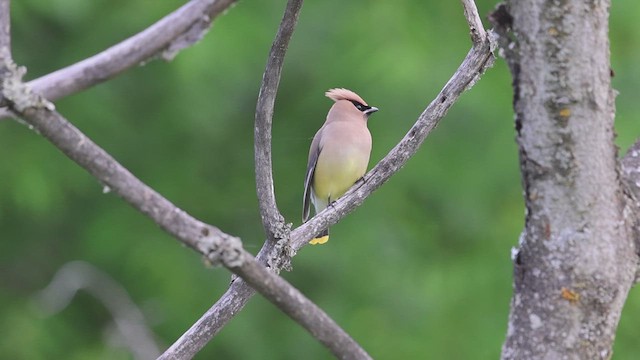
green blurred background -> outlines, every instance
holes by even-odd
[[[506,330],[511,288],[510,250],[517,242],[524,214],[513,125],[510,76],[501,58],[470,92],[466,92],[412,160],[359,209],[332,228],[332,240],[325,246],[305,247],[294,260],[294,272],[282,274],[337,321],[377,359],[497,359]],[[27,127],[5,119],[0,126],[0,359],[130,359],[132,354],[108,340],[112,319],[103,305],[83,291],[61,312],[46,317],[34,299],[62,265],[73,260],[87,261],[119,281],[142,310],[163,349],[174,341],[228,288],[229,272],[205,267],[199,255],[175,241],[113,194],[103,194],[100,184]],[[196,46],[181,53],[170,63],[155,61],[129,71],[111,81],[56,102],[60,112],[147,184],[193,215],[241,238],[249,252],[258,252],[263,240],[254,186],[253,125],[255,103],[268,51],[286,1],[242,1],[216,21],[211,32]],[[303,179],[308,146],[332,102],[322,94],[331,87],[350,87],[380,109],[369,122],[374,141],[371,166],[385,155],[404,134],[458,66],[471,45],[459,1],[307,1],[285,63],[273,125],[274,178],[278,205],[289,222],[299,225]],[[19,0],[12,3],[14,60],[28,67],[30,80],[85,58],[136,33],[183,3],[175,0]],[[196,359],[326,359],[332,357],[313,337],[258,295],[199,355]],[[611,48],[617,98],[617,141],[622,154],[640,132],[636,95],[640,84],[640,3],[632,0],[614,1],[611,18]],[[630,295],[618,331],[614,359],[636,359],[638,352],[640,297],[635,289]],[[495,0],[477,1],[484,16],[495,6]]]

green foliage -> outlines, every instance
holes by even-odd
[[[329,245],[304,248],[294,260],[294,272],[283,275],[325,310],[377,359],[497,359],[505,333],[511,292],[511,247],[515,245],[523,225],[523,209],[511,106],[510,78],[504,62],[500,60],[455,107],[407,166],[353,213],[334,227]],[[86,260],[120,281],[145,313],[162,346],[169,346],[226,290],[230,275],[223,269],[207,269],[196,253],[183,247],[113,194],[103,194],[103,186],[36,134],[14,121],[1,121],[0,126],[0,316],[0,354],[13,359],[130,359],[126,349],[111,346],[104,335],[112,320],[107,311],[90,296],[81,293],[63,312],[44,317],[33,300],[61,265],[72,260]],[[61,113],[149,185],[193,215],[241,238],[250,252],[257,252],[263,240],[253,180],[253,113],[266,57],[286,2],[243,1],[215,22],[213,29],[198,45],[181,53],[170,63],[154,61],[56,104]],[[459,1],[353,1],[346,2],[320,1],[306,3],[285,64],[273,125],[274,178],[279,207],[289,222],[299,225],[304,170],[309,143],[331,104],[322,94],[330,87],[350,87],[380,109],[369,121],[374,140],[372,163],[382,158],[403,135],[461,62],[471,44]],[[15,61],[28,67],[31,79],[92,55],[142,29],[184,2],[140,0],[132,1],[25,0],[12,2]],[[302,329],[265,300],[257,296],[196,358],[237,359],[327,359],[331,355]],[[617,125],[619,147],[626,149],[639,134],[636,94],[639,82],[640,3],[623,0],[614,3],[611,19],[612,64],[619,94]],[[615,359],[633,359],[638,351],[640,300],[633,291],[620,324]],[[479,1],[481,15],[489,13],[495,2]]]

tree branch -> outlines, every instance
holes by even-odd
[[[476,6],[475,2],[472,0],[462,0],[464,15],[470,29],[470,34],[473,45],[482,43],[486,37],[486,32],[483,25]]]
[[[110,79],[130,68],[138,65],[155,57],[159,57],[165,60],[171,60],[181,50],[192,45],[202,38],[211,26],[213,19],[234,4],[238,0],[192,0],[186,4],[139,33],[89,58],[31,81],[27,83],[34,91],[49,100],[54,101]],[[5,108],[0,108],[0,119],[11,116],[9,111]]]
[[[332,205],[308,221],[291,232],[290,245],[266,241],[256,258],[260,261],[278,269],[283,264],[287,265],[289,252],[281,250],[289,245],[293,255],[304,246],[322,229],[334,224],[363,203],[366,197],[385,182],[403,166],[409,158],[415,154],[422,143],[464,91],[471,88],[487,68],[491,67],[495,58],[493,54],[495,43],[492,33],[490,32],[475,43],[460,66],[438,95],[423,112],[404,138],[364,177],[364,181],[358,183]],[[181,337],[170,348],[175,349],[186,347],[192,341],[204,345],[220,331],[232,317],[242,309],[254,292],[245,282],[238,280],[233,282],[229,288],[211,308]],[[476,11],[468,11],[475,15],[468,19],[470,28],[481,23]],[[464,7],[475,8],[474,2],[470,0],[463,0]]]
[[[288,45],[294,31],[303,2],[303,0],[289,0],[284,14],[269,54],[257,102],[255,118],[255,158],[256,186],[262,222],[268,240],[273,241],[288,237],[287,229],[284,218],[278,210],[274,192],[274,187],[272,174],[271,133],[274,105],[284,60]]]

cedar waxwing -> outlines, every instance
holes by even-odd
[[[377,112],[378,108],[370,106],[357,94],[347,89],[337,88],[328,91],[324,94],[335,102],[329,111],[325,122],[315,135],[311,144],[309,154],[305,180],[303,207],[303,223],[310,218],[310,202],[313,202],[317,214],[342,195],[357,181],[366,173],[372,145],[371,135],[367,127],[367,121],[370,114]],[[323,244],[328,241],[329,233],[327,228],[309,243],[312,244]]]

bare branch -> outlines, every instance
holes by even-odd
[[[315,235],[322,229],[334,224],[363,203],[366,197],[385,182],[403,166],[409,158],[415,154],[422,143],[464,91],[470,89],[484,72],[493,64],[494,40],[490,32],[472,48],[458,69],[436,98],[425,110],[401,142],[364,177],[364,181],[355,186],[328,208],[291,232],[290,247],[294,253],[303,247]],[[241,280],[233,282],[225,294],[179,339],[170,348],[177,349],[186,347],[190,341],[197,342],[203,346],[221,330],[232,317],[239,312],[254,293],[253,289]],[[288,252],[279,251],[278,243],[266,241],[256,258],[261,262],[275,265],[288,264]],[[478,17],[477,22],[481,23]]]
[[[486,36],[486,32],[482,24],[475,2],[472,0],[461,0],[462,2],[465,17],[469,26],[470,30],[471,39],[474,45],[482,43]]]
[[[160,356],[160,350],[154,339],[154,335],[147,325],[142,312],[132,300],[125,289],[111,277],[91,264],[80,261],[75,261],[64,264],[57,272],[48,286],[39,293],[37,300],[45,312],[52,315],[65,309],[78,291],[84,290],[91,294],[105,306],[111,315],[121,339],[135,356],[136,359],[151,359]]]
[[[273,241],[287,236],[284,218],[278,210],[274,192],[272,172],[271,139],[271,131],[275,100],[284,60],[288,45],[295,28],[303,0],[289,0],[279,28],[270,51],[259,94],[255,117],[255,158],[256,186],[262,222],[268,239]]]
[[[178,51],[195,43],[207,32],[214,18],[234,4],[237,0],[192,0],[186,4],[139,33],[93,56],[74,64],[29,82],[28,85],[35,91],[51,101],[59,99],[110,79],[130,68],[157,57],[169,60],[176,56]],[[6,109],[0,108],[0,119],[11,115]]]

